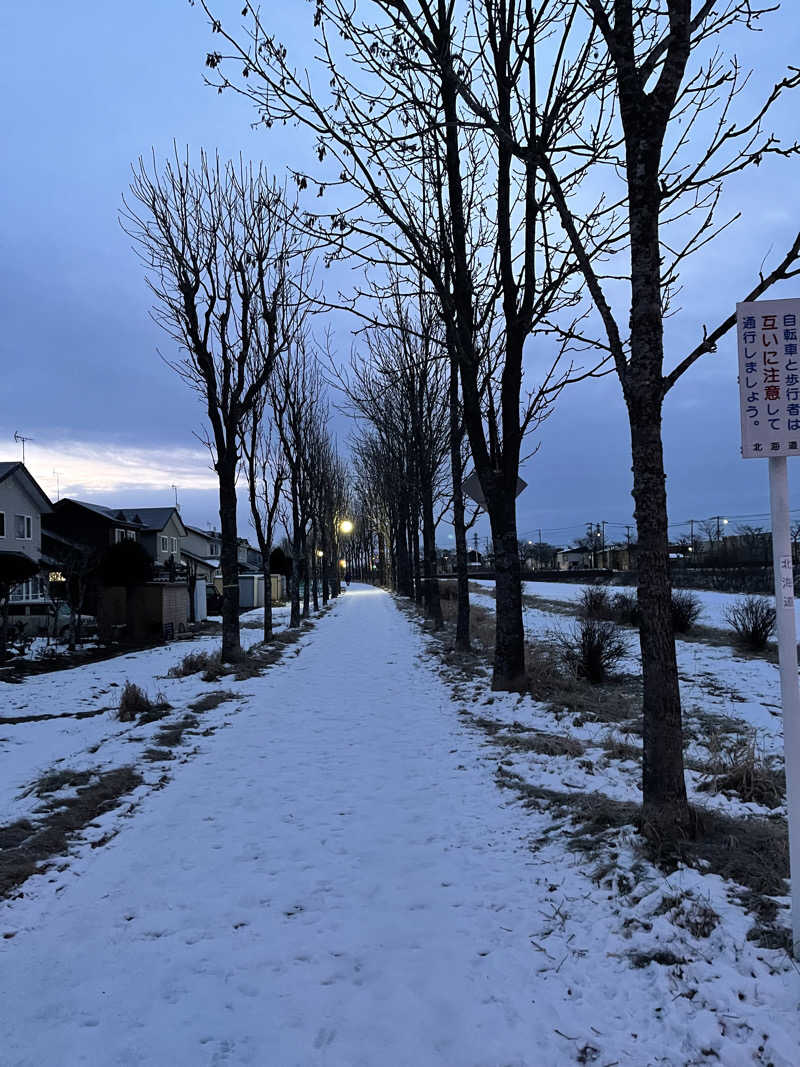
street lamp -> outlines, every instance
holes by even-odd
[[[339,524],[339,531],[344,534],[349,534],[353,532],[354,526],[353,522],[348,519],[343,519]]]

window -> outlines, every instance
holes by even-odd
[[[169,549],[169,538],[166,536],[160,536],[160,544],[161,552],[168,553]]]
[[[32,520],[30,515],[15,515],[15,536],[17,539],[28,540],[32,539]]]
[[[5,537],[5,513],[0,511],[0,537]]]
[[[136,540],[136,535],[135,531],[116,528],[114,532],[115,536],[115,543],[119,543],[127,539]]]
[[[44,601],[47,597],[48,583],[45,577],[36,576],[13,587],[9,599],[14,602]]]
[[[210,547],[210,556],[216,556],[220,555],[220,547],[219,543],[215,542],[211,542]]]
[[[177,555],[178,549],[178,539],[174,537],[170,538],[170,550],[173,555]]]

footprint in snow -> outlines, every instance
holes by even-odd
[[[314,1049],[321,1049],[330,1046],[334,1040],[337,1032],[333,1029],[321,1027],[318,1031],[314,1041]]]

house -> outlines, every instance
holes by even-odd
[[[60,545],[67,544],[83,550],[87,560],[87,587],[82,610],[98,616],[98,629],[107,635],[124,625],[128,637],[135,640],[174,635],[184,630],[189,617],[189,599],[185,580],[175,581],[180,559],[180,545],[185,529],[176,508],[118,509],[76,500],[64,499],[55,504],[51,513],[45,517],[44,541],[52,545],[53,554],[57,556]],[[94,571],[96,564],[109,547],[126,539],[136,540],[153,559],[158,581],[134,590],[101,586]]]
[[[195,558],[211,560],[216,560],[218,567],[221,554],[221,534],[213,530],[203,530],[197,527],[185,524],[186,535],[181,542],[181,551],[188,551]]]
[[[124,516],[137,527],[138,540],[154,561],[157,571],[173,566],[177,567],[180,563],[181,543],[188,534],[177,508],[173,507],[155,508],[120,509],[118,513]]]
[[[562,549],[556,553],[556,568],[559,570],[592,569],[592,554],[591,550],[574,548],[572,549]]]
[[[221,535],[215,530],[205,530],[185,523],[186,536],[180,540],[180,562],[186,570],[193,610],[193,621],[201,621],[207,618],[207,590],[221,574]]]
[[[39,572],[12,587],[9,597],[9,617],[47,614],[45,609],[49,602],[48,579],[47,569],[49,561],[42,551],[42,516],[49,516],[53,509],[50,500],[22,462],[0,462],[0,555],[6,557],[9,564],[16,558],[23,566],[26,558],[40,568]]]
[[[65,498],[57,502],[44,520],[44,535],[46,543],[50,532],[99,553],[110,546],[126,539],[138,540],[143,525],[141,521],[133,521],[123,511],[85,502]]]

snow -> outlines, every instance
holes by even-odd
[[[702,604],[703,611],[698,621],[701,625],[724,629],[731,629],[725,618],[726,611],[741,599],[741,595],[713,591],[697,590],[692,589],[692,593]],[[586,584],[567,582],[540,582],[525,580],[523,586],[525,594],[553,600],[563,600],[569,602],[576,602],[588,586]],[[635,587],[617,586],[609,586],[611,593],[627,590],[635,593]],[[798,633],[800,631],[800,598],[795,603],[795,607]],[[477,584],[493,589],[495,582],[488,580],[479,580]]]
[[[721,879],[681,869],[669,879],[634,858],[631,830],[619,832],[615,845],[633,886],[595,878],[585,855],[571,851],[551,812],[521,807],[513,790],[499,791],[494,782],[497,754],[464,715],[467,708],[509,721],[544,722],[549,712],[529,701],[464,683],[456,694],[439,672],[424,635],[383,592],[356,585],[261,677],[219,683],[238,697],[205,715],[217,732],[193,738],[161,789],[158,767],[133,797],[135,808],[102,816],[97,829],[119,831],[102,849],[76,843],[66,867],[28,880],[22,897],[1,904],[0,1061],[10,1067],[89,1064],[413,1065],[417,1067],[531,1067],[577,1063],[791,1067],[797,1062],[799,975],[780,952],[759,949],[745,939],[753,919],[730,901]],[[188,649],[174,646],[1,688],[0,701],[65,710],[110,699],[109,686],[128,677],[153,693],[161,687],[178,713],[209,686],[198,678],[163,679],[166,669]],[[79,760],[129,760],[145,730],[98,717],[61,724],[25,724],[0,731],[34,731],[36,740],[5,751],[5,763],[34,748],[3,790],[4,823],[20,811],[19,786],[59,752],[71,767]],[[696,938],[663,903],[676,892],[723,917],[707,938]],[[511,770],[550,771],[563,790],[566,767],[524,754]],[[632,967],[631,955],[667,948],[685,963]],[[608,781],[631,799],[629,780],[608,770]]]

